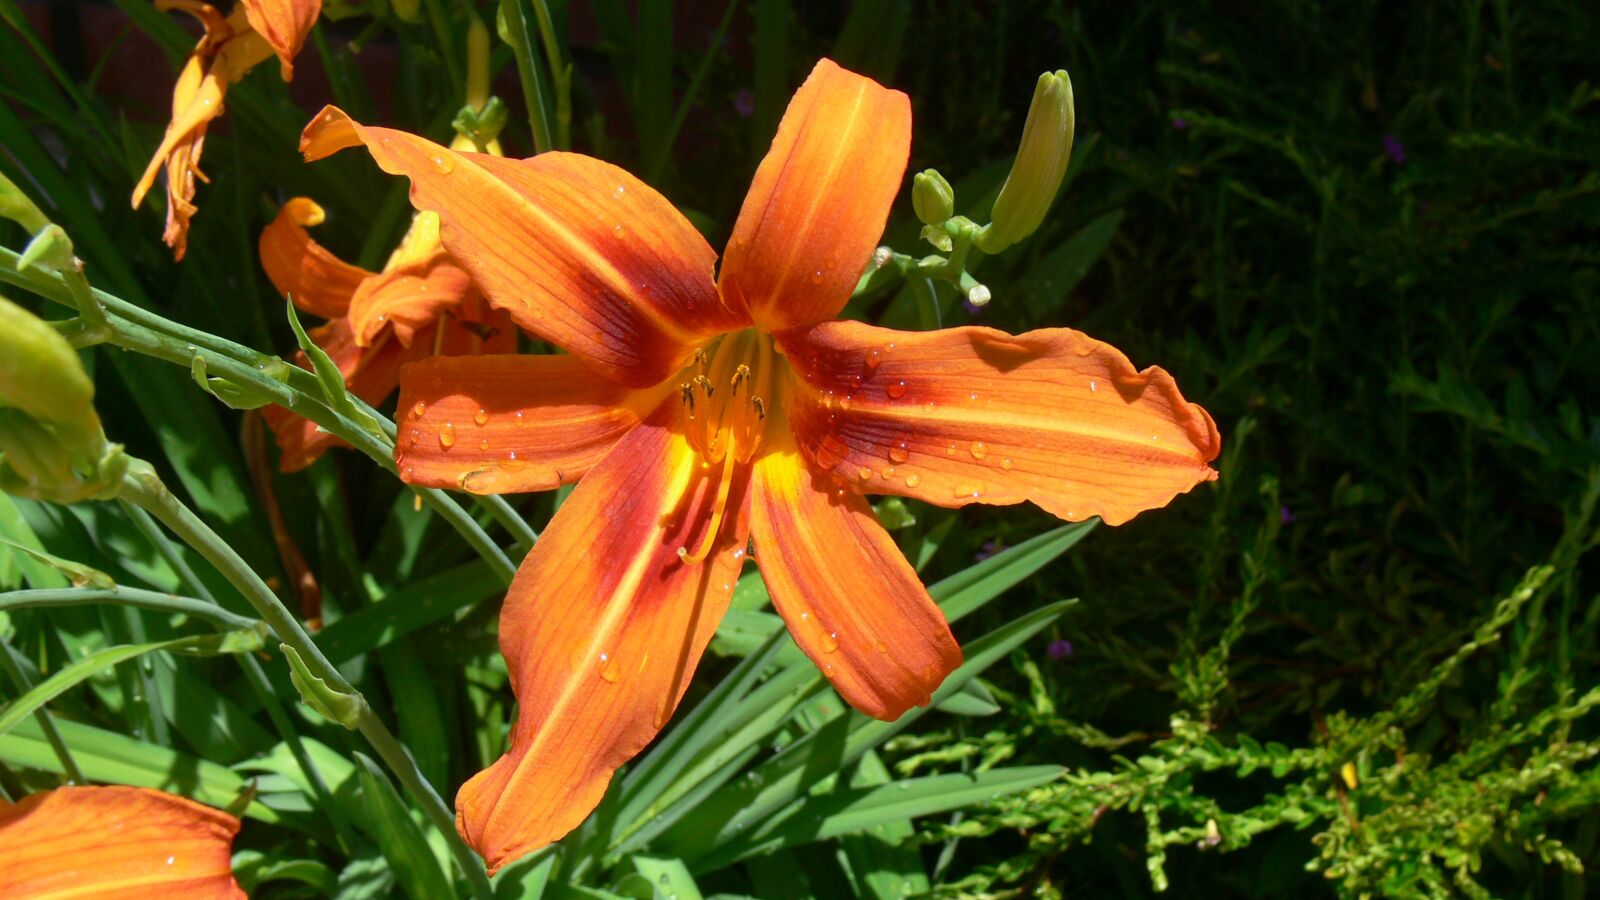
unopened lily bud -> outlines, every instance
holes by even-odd
[[[0,217],[14,221],[23,227],[30,235],[35,234],[50,224],[49,220],[38,208],[29,197],[2,173],[0,173]]]
[[[930,169],[914,175],[912,196],[914,209],[919,220],[928,225],[936,225],[949,219],[954,213],[954,198],[953,189],[946,179],[936,170]]]
[[[71,240],[60,226],[48,223],[36,233],[17,261],[16,267],[19,272],[31,266],[37,266],[48,271],[62,272],[76,269],[79,264],[74,254]]]
[[[469,25],[466,38],[467,58],[466,105],[476,110],[481,110],[490,98],[490,58],[491,48],[489,31],[479,16],[474,13],[469,15]]]
[[[66,429],[69,441],[77,436],[99,434],[99,422],[93,408],[93,386],[69,342],[46,323],[18,305],[0,296],[0,406],[18,409],[32,417]]]
[[[1074,131],[1074,108],[1070,78],[1064,70],[1039,76],[1018,152],[1009,175],[994,204],[989,225],[979,232],[976,244],[987,253],[995,253],[1026,237],[1038,228],[1055,197],[1068,167]]]

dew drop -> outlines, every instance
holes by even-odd
[[[901,463],[906,462],[909,458],[909,452],[906,440],[901,440],[887,450],[887,455],[890,460],[897,463]]]
[[[746,550],[743,546],[732,551],[732,558],[737,561],[742,560],[746,554]]]
[[[526,423],[524,412],[519,410],[514,415],[514,425],[519,428],[524,427]]]
[[[935,403],[932,401],[928,401],[924,403],[923,408],[925,412],[932,412],[935,408]]]
[[[449,156],[434,156],[433,163],[437,170],[442,174],[450,174],[454,169],[454,162]]]
[[[852,399],[850,395],[845,395],[839,399],[839,405],[841,409],[848,410],[851,405]]]
[[[489,418],[487,411],[481,408],[474,414],[474,421],[478,426],[485,426]]]
[[[904,396],[907,391],[907,383],[902,379],[894,382],[888,385],[886,392],[891,399],[898,399]]]
[[[402,480],[409,481],[413,478],[414,467],[407,464],[402,471]]]
[[[413,415],[420,418],[424,413],[427,405],[422,401],[418,401],[412,408]]]
[[[481,451],[487,451],[489,448],[489,441],[485,438],[480,440],[479,447]]]
[[[975,441],[970,446],[969,451],[973,458],[981,460],[985,458],[988,454],[988,448],[985,442],[979,441]]]
[[[800,617],[802,621],[807,621],[810,619],[810,615],[809,611],[801,611]]]
[[[887,653],[888,649],[888,646],[886,642],[880,639],[875,643],[875,649],[880,653]]]
[[[626,188],[622,185],[617,185],[612,192],[614,198],[621,199],[626,193]]]
[[[439,434],[439,442],[442,447],[447,449],[454,446],[456,442],[455,429],[452,423],[446,422],[443,426]]]
[[[816,463],[824,469],[831,469],[841,463],[848,451],[848,447],[833,435],[827,435],[819,444],[816,451]]]
[[[891,479],[897,476],[897,467],[891,465],[884,468],[882,473],[885,478]]]
[[[508,452],[508,459],[513,461],[517,458],[516,453],[517,452],[513,450]]]
[[[820,284],[824,279],[824,273],[822,269],[817,269],[810,275],[810,281],[814,284]]]
[[[615,660],[608,653],[602,652],[598,656],[598,671],[601,678],[607,682],[614,683],[620,678],[619,668]]]
[[[908,488],[915,488],[920,484],[921,480],[920,476],[914,473],[912,473],[905,478],[905,483]]]
[[[958,485],[954,492],[954,496],[958,498],[978,498],[981,494],[981,486],[970,483],[963,483]]]
[[[978,394],[975,392],[971,392],[969,395],[969,400],[974,402],[978,400]]]
[[[621,237],[625,232],[624,225],[618,224],[613,227],[613,234],[618,237]]]
[[[822,640],[822,648],[825,653],[832,653],[837,651],[839,647],[838,636],[837,631],[827,633],[829,634]]]
[[[171,856],[169,855],[166,860],[166,864],[170,866],[175,864],[175,856]]]
[[[869,370],[876,369],[881,362],[882,352],[875,348],[868,351],[865,358],[864,363]]]
[[[957,452],[957,444],[954,442],[949,442],[946,448],[946,452],[947,456],[955,456]]]
[[[1006,470],[1011,470],[1014,465],[1013,460],[1009,457],[1002,457],[1001,464],[1002,468]]]
[[[858,475],[859,480],[863,482],[869,481],[873,475],[872,469],[865,467],[859,470]]]
[[[731,592],[734,586],[729,582],[723,582],[721,587],[723,592]]]
[[[1097,383],[1095,380],[1091,380],[1089,385],[1091,393],[1096,392],[1097,390]]]

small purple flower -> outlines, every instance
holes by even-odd
[[[1171,126],[1176,130],[1185,130],[1189,124],[1185,118],[1174,116],[1171,120]]]
[[[1071,656],[1074,651],[1073,645],[1069,640],[1063,639],[1058,639],[1050,642],[1047,649],[1047,653],[1050,658],[1059,660]]]
[[[974,556],[975,560],[980,562],[989,558],[1004,549],[1004,545],[999,540],[996,539],[987,541],[981,545],[979,550]]]
[[[1404,145],[1396,135],[1389,134],[1384,136],[1382,140],[1383,152],[1391,162],[1397,165],[1405,164],[1407,157]]]
[[[741,118],[748,118],[754,114],[754,99],[752,91],[748,89],[741,89],[735,95],[733,101],[734,110]]]
[[[1289,506],[1284,505],[1280,507],[1280,521],[1286,525],[1295,521],[1296,517]]]

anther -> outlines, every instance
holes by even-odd
[[[687,408],[690,419],[694,419],[694,405],[695,407],[693,388],[691,384],[685,382],[680,385],[681,398]]]
[[[708,355],[704,348],[696,348],[694,352],[694,358],[703,373],[709,364],[710,360]]]
[[[761,397],[752,397],[751,401],[760,420],[764,420],[766,415],[765,411],[764,402]]]
[[[749,379],[751,375],[750,367],[746,364],[741,363],[736,369],[731,379],[731,388],[736,391],[742,382]]]
[[[703,375],[698,375],[693,379],[694,383],[703,389],[707,398],[711,398],[714,394],[714,388],[710,379]]]

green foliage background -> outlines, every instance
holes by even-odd
[[[892,326],[1074,326],[1161,367],[1213,414],[1225,436],[1219,483],[1009,570],[1022,580],[956,626],[965,644],[982,635],[1029,633],[955,700],[800,787],[775,850],[722,828],[714,795],[635,855],[592,853],[603,825],[574,839],[551,890],[650,896],[694,870],[702,892],[762,896],[914,894],[1584,896],[1600,856],[1600,15],[1581,3],[1120,4],[900,2],[552,4],[562,53],[572,63],[571,146],[621,163],[656,184],[720,245],[790,91],[825,54],[911,94],[916,118],[912,170],[934,166],[956,185],[957,209],[982,222],[1005,174],[1034,78],[1044,69],[1067,68],[1077,96],[1078,140],[1065,191],[1038,234],[974,270],[995,301],[977,314],[919,282],[863,295],[850,312]],[[180,266],[159,243],[160,204],[128,210],[124,198],[158,138],[164,108],[138,108],[59,30],[43,57],[14,0],[0,0],[0,164],[71,234],[96,288],[241,345],[286,354],[295,345],[255,257],[255,238],[279,202],[304,193],[329,209],[317,236],[370,267],[404,229],[407,208],[396,181],[352,154],[306,166],[292,139],[316,108],[264,66],[229,94],[227,126],[210,138],[189,258]],[[496,753],[510,709],[492,630],[500,586],[491,569],[386,473],[351,451],[274,482],[289,519],[317,574],[331,624],[318,640],[414,752],[419,768],[445,795]],[[256,780],[278,825],[246,824],[239,862],[264,896],[426,892],[437,869],[413,876],[375,848],[404,841],[345,826],[399,801],[364,747],[332,724],[297,713],[296,724],[341,777],[334,798],[318,806],[227,662],[154,654],[62,697],[51,706],[69,743],[120,764],[156,766],[170,787],[226,804],[246,776]],[[236,414],[202,396],[182,368],[109,347],[87,354],[108,433],[161,472],[256,570],[285,581],[260,505],[253,499]],[[463,3],[428,0],[420,23],[324,25],[306,52],[317,55],[337,101],[357,115],[445,137],[457,103]],[[0,500],[0,531],[109,573],[119,583],[172,591],[178,570],[142,538],[137,517],[109,503],[68,507]],[[926,578],[1009,585],[974,556],[1022,544],[1056,523],[1032,508],[909,508],[916,521],[896,532]],[[41,675],[107,645],[187,634],[170,620],[120,607],[10,616],[18,660]],[[779,772],[785,745],[856,733],[824,695],[750,742],[736,778],[713,793],[742,800]],[[720,686],[773,628],[751,582],[684,710]],[[881,816],[864,833],[837,817],[864,793],[895,778],[932,797],[959,798],[924,816]],[[142,0],[80,5],[78,20],[119,11],[132,25],[113,53],[152,39],[174,65],[192,39]],[[42,736],[0,738],[0,785],[14,796],[53,783]],[[511,52],[497,86],[511,110],[512,152],[533,149]],[[27,557],[0,555],[0,586],[49,586],[60,578]],[[393,56],[395,80],[381,98],[348,40]],[[899,252],[928,253],[904,198],[884,239]],[[501,893],[536,894],[537,867],[508,871]],[[517,500],[536,527],[550,514],[549,496]],[[229,605],[227,585],[196,561],[197,575]],[[1060,765],[1031,788],[1002,779]],[[283,697],[293,698],[281,660],[268,666]],[[19,249],[21,230],[0,228],[0,244]]]

